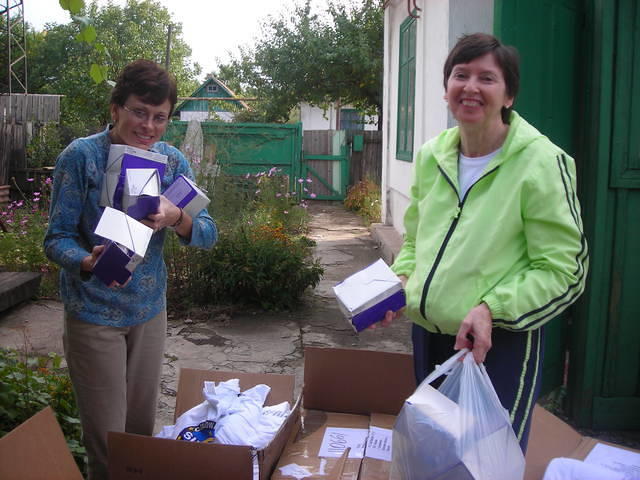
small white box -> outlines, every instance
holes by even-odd
[[[358,332],[383,319],[387,310],[396,311],[407,305],[401,281],[382,259],[380,259],[362,270],[352,275],[337,285],[333,287],[340,308]]]
[[[160,191],[160,180],[158,170],[154,168],[146,169],[139,168],[133,169],[126,169],[123,197],[122,199],[123,209],[128,215],[138,220],[146,217],[158,211]]]
[[[181,208],[192,217],[197,216],[202,209],[206,208],[210,201],[204,192],[192,181],[184,175],[180,175],[167,189],[163,195],[175,205]]]
[[[121,194],[124,185],[126,170],[136,168],[154,168],[158,170],[159,179],[163,178],[167,162],[167,156],[162,154],[133,147],[127,145],[113,144],[110,149],[104,176],[101,193],[100,206],[105,206],[114,207],[121,203],[121,199],[118,194]]]
[[[122,279],[127,279],[143,259],[154,230],[122,212],[112,208],[106,207],[95,229],[96,234],[110,241],[96,262],[93,273],[109,286],[114,279],[123,284]]]

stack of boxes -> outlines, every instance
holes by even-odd
[[[115,282],[123,285],[143,259],[154,231],[139,221],[157,212],[160,205],[161,183],[167,164],[167,156],[162,154],[124,145],[113,144],[110,149],[101,192],[100,204],[105,209],[95,230],[96,234],[106,239],[105,248],[95,264],[93,273],[108,286]],[[191,181],[182,175],[165,191],[165,196],[176,205],[193,217],[209,204],[209,198]]]

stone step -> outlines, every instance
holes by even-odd
[[[41,273],[29,272],[0,272],[0,311],[3,311],[23,301],[31,298],[37,294],[39,287],[41,277]]]

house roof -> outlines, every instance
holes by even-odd
[[[220,80],[213,75],[209,74],[203,83],[194,91],[190,97],[209,98],[233,98],[237,96],[233,91]],[[198,102],[198,100],[187,99],[181,102],[175,109],[174,114],[179,113],[185,106],[190,104],[190,102]],[[216,84],[219,88],[218,94],[214,95],[207,92],[207,86],[211,84]],[[245,109],[249,109],[249,106],[244,101],[238,100],[235,103]]]

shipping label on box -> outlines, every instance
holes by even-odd
[[[127,169],[125,175],[124,189],[122,202],[124,211],[131,217],[137,220],[144,218],[151,214],[157,213],[160,201],[160,177],[157,169],[154,168],[150,169]]]
[[[181,208],[192,217],[196,217],[202,209],[206,208],[210,201],[206,194],[192,181],[184,175],[180,175],[167,189],[163,195],[175,205]]]
[[[401,281],[382,259],[381,259],[362,270],[352,275],[333,288],[340,308],[349,320],[354,329],[358,332],[383,319],[386,312],[399,310],[407,304]]]
[[[125,281],[142,261],[153,233],[152,229],[116,209],[106,207],[94,232],[105,239],[109,240],[94,267],[93,273],[109,286],[114,280],[121,284]]]
[[[124,189],[126,170],[129,169],[154,168],[158,170],[159,179],[163,179],[168,157],[166,155],[125,145],[113,144],[110,148],[101,191],[100,206],[108,206],[120,209],[122,205],[122,197]]]

